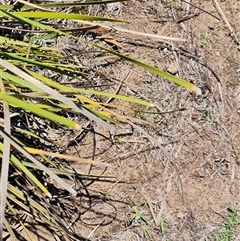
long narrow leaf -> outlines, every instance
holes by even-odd
[[[105,4],[117,2],[123,2],[128,0],[111,0],[101,1],[79,2],[71,3],[74,1],[69,2],[68,4],[66,0],[63,3],[59,1],[58,3],[44,4],[39,4],[41,5],[35,4],[43,8],[54,8],[58,7],[60,8],[67,7],[88,6],[90,5]],[[9,10],[14,8],[16,6],[14,5],[0,5],[0,9],[3,10]],[[21,9],[25,10],[32,9],[33,9],[33,7],[29,5],[23,5]]]
[[[36,107],[36,105],[27,103],[19,99],[7,94],[1,94],[0,97],[0,99],[4,100],[13,105],[23,109],[26,110],[30,111],[35,114],[42,117],[52,121],[57,122],[66,126],[76,129],[80,129],[80,127],[77,123],[65,118],[58,115],[50,112],[46,110],[39,108]]]
[[[2,239],[3,225],[5,213],[6,196],[7,192],[8,175],[9,167],[10,148],[10,144],[9,140],[5,139],[3,141],[3,145],[2,152],[3,152],[0,178],[0,239]],[[10,112],[8,103],[5,101],[3,102],[4,122],[4,131],[8,134],[10,135],[11,128],[10,117]],[[3,91],[5,94],[5,87],[3,83],[1,76],[0,78],[0,88],[1,92],[0,96],[3,95]]]
[[[4,224],[7,230],[10,235],[12,241],[19,241],[16,236],[12,228],[11,227],[11,226],[7,220],[6,221],[6,217],[4,220]]]
[[[67,160],[75,161],[81,163],[85,163],[94,165],[98,165],[102,163],[101,162],[94,160],[81,158],[69,155],[67,155],[56,153],[46,151],[38,149],[28,147],[24,147],[24,149],[28,151],[29,153],[34,154],[48,155],[48,156],[61,158]]]
[[[152,73],[162,77],[174,83],[193,91],[197,93],[197,94],[201,94],[201,89],[190,83],[185,80],[181,79],[176,76],[170,74],[159,69],[144,63],[125,55],[121,54],[120,53],[109,49],[99,45],[92,43],[92,45],[107,52],[117,56],[134,64],[147,70]]]
[[[0,41],[1,45],[8,45],[12,47],[19,46],[28,47],[30,43],[22,41],[6,37],[7,36],[0,36]],[[56,51],[56,49],[52,47],[39,46],[35,44],[34,43],[31,47],[35,49],[48,51]]]
[[[41,80],[41,81],[45,83],[51,87],[55,88],[61,91],[81,93],[90,94],[94,94],[100,96],[104,96],[109,98],[113,98],[130,102],[135,103],[146,106],[151,106],[153,105],[149,102],[143,100],[116,94],[99,91],[92,90],[88,90],[81,88],[79,88],[64,86],[46,77],[40,75],[32,71],[28,70],[27,69],[28,73],[30,73],[34,77]]]
[[[13,214],[20,224],[23,229],[27,235],[29,237],[30,241],[34,241],[31,235],[23,223],[18,217],[16,212],[13,206],[7,201],[7,205],[9,209]]]
[[[59,19],[78,19],[83,20],[98,21],[102,21],[119,22],[125,22],[125,21],[118,19],[110,18],[95,16],[85,15],[77,14],[65,13],[47,12],[12,12],[11,14],[19,17],[19,16],[27,18],[42,18]]]
[[[60,175],[69,176],[78,176],[82,178],[93,179],[98,179],[96,180],[103,179],[109,179],[116,178],[113,176],[109,176],[95,175],[85,174],[77,172],[72,171],[68,171],[61,169],[61,170],[57,168],[49,168],[49,170],[50,170],[56,174]],[[23,161],[23,164],[27,167],[33,168],[36,169],[41,169],[38,166],[32,163]]]
[[[106,128],[111,132],[113,133],[115,129],[114,126],[111,125],[105,122],[90,112],[83,108],[79,108],[76,104],[55,90],[54,90],[36,79],[31,76],[25,72],[21,70],[12,64],[0,58],[0,65],[12,72],[22,77],[26,80],[40,88],[51,96],[71,107],[85,116],[91,120],[94,121],[99,124]],[[77,130],[79,127],[78,125],[74,125]],[[37,113],[33,110],[34,112],[32,113]]]
[[[2,137],[7,139],[13,147],[14,147],[24,155],[31,161],[37,165],[44,171],[53,179],[63,187],[67,190],[73,195],[76,196],[77,192],[63,181],[63,180],[53,173],[51,171],[35,158],[31,155],[18,144],[8,135],[0,128],[0,134]]]
[[[18,158],[16,158],[12,153],[10,157],[12,163],[28,177],[30,181],[31,181],[36,184],[36,186],[45,194],[43,195],[50,196],[50,194],[49,192],[43,184],[24,166]],[[1,142],[0,145],[0,150],[3,151],[3,146]]]
[[[39,12],[7,12],[3,10],[0,9],[0,18],[5,17],[16,19],[20,21],[25,22],[33,26],[39,27],[39,28],[48,30],[56,32],[60,34],[62,34],[62,32],[49,26],[35,21],[27,18],[42,18],[43,16],[47,18],[60,19],[58,18],[69,19],[77,19],[81,20],[102,21],[121,22],[125,22],[123,20],[119,20],[110,18],[98,17],[85,15],[75,14],[58,13],[44,12],[45,13]],[[69,37],[72,35],[67,34],[66,33]]]
[[[23,87],[25,87],[31,89],[33,91],[41,91],[41,89],[36,87],[36,86],[29,82],[28,82],[21,78],[15,75],[13,75],[5,71],[0,70],[0,75],[3,79],[12,81],[22,86]]]

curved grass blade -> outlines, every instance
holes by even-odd
[[[116,2],[120,2],[129,1],[127,0],[108,0],[104,1],[104,0],[102,1],[98,1],[82,2],[78,2],[72,3],[72,0],[70,3],[64,2],[66,3],[58,2],[60,3],[56,3],[44,4],[46,3],[40,4],[34,4],[34,6],[29,5],[29,3],[24,5],[23,5],[21,9],[24,10],[35,9],[35,5],[45,9],[49,8],[53,8],[60,7],[58,8],[71,7],[95,5],[112,3]],[[9,10],[14,9],[15,5],[0,5],[0,9],[3,10]],[[20,1],[23,2],[25,1]]]
[[[0,75],[3,79],[8,80],[9,80],[18,84],[23,87],[25,87],[31,89],[31,90],[40,92],[41,90],[41,89],[36,87],[36,86],[29,82],[28,82],[21,78],[15,75],[13,75],[7,72],[0,70]]]
[[[18,217],[14,208],[15,207],[11,207],[13,206],[7,201],[7,205],[9,209],[13,214],[18,221],[21,226],[27,235],[30,240],[30,241],[34,241],[34,240],[27,229],[23,223]]]
[[[1,94],[0,97],[0,99],[4,100],[13,105],[23,109],[26,110],[30,111],[35,114],[39,116],[55,122],[57,122],[66,126],[77,130],[81,128],[79,124],[70,120],[53,113],[46,110],[45,109],[37,108],[36,105],[27,103],[21,100],[10,95],[5,94]]]
[[[76,192],[73,188],[66,184],[63,180],[53,173],[51,171],[35,158],[31,155],[24,149],[18,144],[6,133],[0,127],[0,134],[5,140],[5,138],[8,139],[8,140],[13,147],[14,147],[24,155],[31,161],[37,165],[44,171],[53,179],[58,183],[64,188],[69,191],[72,195],[76,196],[77,193]]]
[[[176,76],[170,74],[159,69],[144,63],[132,58],[115,51],[109,49],[99,45],[92,43],[90,43],[94,46],[107,52],[117,56],[132,63],[133,64],[143,68],[147,70],[152,73],[162,77],[170,81],[187,89],[191,90],[195,92],[199,95],[201,94],[201,89],[190,83],[185,80],[181,79]]]
[[[168,73],[151,66],[134,59],[125,55],[121,54],[120,53],[109,49],[99,45],[92,43],[87,42],[91,45],[108,52],[117,56],[130,62],[147,70],[162,77],[171,81],[175,83],[193,91],[197,93],[197,94],[201,94],[201,89],[200,89],[194,85],[186,81],[179,78]],[[53,31],[57,31],[66,36],[72,37],[75,38],[69,34],[61,32],[62,31],[52,29]],[[49,26],[41,25],[41,28],[49,28]],[[24,18],[23,17],[22,21],[29,21]],[[32,21],[32,25],[34,23],[36,26],[36,22]]]
[[[11,226],[7,220],[6,219],[5,217],[4,220],[4,224],[8,232],[9,233],[12,240],[13,241],[19,241],[16,237],[16,236],[12,228],[11,227]]]
[[[127,56],[119,53],[119,52],[114,51],[104,47],[93,43],[88,42],[88,43],[97,48],[103,50],[119,57],[147,70],[164,78],[179,85],[191,90],[197,93],[197,94],[201,94],[201,89],[200,89],[194,85],[184,80],[170,74],[159,69],[146,64],[141,62],[137,60]],[[72,37],[74,37],[69,34],[64,34],[63,32],[59,31],[60,32],[65,35]]]
[[[125,22],[124,20],[112,18],[103,17],[86,15],[77,14],[67,13],[46,12],[45,12],[13,12],[10,14],[17,16],[17,17],[34,18],[43,18],[44,15],[44,18],[55,19],[76,19],[92,21],[101,21],[120,22]]]
[[[26,177],[28,177],[29,181],[30,181],[36,185],[46,196],[51,196],[51,195],[44,185],[25,167],[20,160],[16,158],[13,154],[11,154],[10,159],[14,166],[15,166],[24,173],[25,173]],[[0,150],[3,151],[4,146],[2,145],[4,144],[0,143]]]
[[[76,14],[65,13],[47,12],[7,12],[4,10],[0,10],[0,18],[5,17],[9,17],[20,20],[21,21],[26,22],[34,26],[42,28],[44,27],[45,30],[46,26],[48,30],[52,30],[55,29],[48,26],[32,20],[28,19],[29,18],[43,18],[44,15],[44,18],[57,19],[74,19],[78,20],[101,21],[120,22],[125,22],[124,20],[111,18],[102,17],[86,15]]]
[[[146,104],[147,103],[148,105],[150,104],[146,102],[147,101],[136,100],[135,98],[136,101],[141,102]],[[129,97],[124,97],[125,101],[127,99],[132,99],[133,101],[133,98]],[[112,96],[108,94],[106,95],[109,97],[113,97],[113,96]],[[49,26],[44,25],[43,27],[45,28]],[[116,98],[120,95],[116,95],[114,96]],[[21,58],[22,60],[25,58]],[[71,34],[70,36],[72,37]],[[25,60],[28,61],[30,60]],[[63,33],[65,35],[67,34],[65,34]],[[131,102],[133,102],[132,100]],[[60,32],[62,33],[61,31]]]
[[[25,72],[21,70],[12,64],[0,58],[0,65],[17,75],[22,77],[26,80],[40,88],[51,96],[71,107],[78,112],[82,114],[91,120],[101,125],[113,133],[115,129],[114,126],[111,125],[97,117],[95,115],[83,108],[78,107],[75,103],[71,101],[57,91],[44,84],[38,80],[34,78]],[[75,123],[75,128],[80,128],[78,124]],[[68,122],[71,126],[70,122]]]

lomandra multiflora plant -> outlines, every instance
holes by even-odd
[[[0,144],[1,156],[0,209],[0,240],[10,235],[12,240],[19,240],[20,235],[32,241],[38,232],[29,229],[29,223],[33,220],[46,229],[63,240],[80,240],[73,229],[53,211],[51,204],[57,195],[52,193],[50,186],[56,186],[56,190],[65,190],[68,196],[77,196],[77,191],[74,187],[66,183],[66,180],[79,174],[60,167],[54,159],[73,160],[83,163],[95,164],[92,160],[84,159],[58,152],[64,148],[64,143],[56,141],[59,129],[64,131],[73,130],[81,130],[82,126],[78,121],[83,118],[103,127],[113,135],[116,124],[122,123],[131,123],[131,116],[122,115],[122,106],[110,104],[107,100],[112,99],[134,103],[145,108],[154,106],[149,102],[129,96],[125,96],[114,93],[111,88],[103,88],[105,80],[107,87],[112,77],[103,78],[104,74],[94,67],[95,58],[91,59],[92,65],[83,64],[72,51],[73,46],[62,43],[63,47],[56,44],[60,37],[67,43],[75,43],[84,47],[88,51],[87,46],[129,62],[186,88],[199,93],[199,89],[190,83],[121,53],[121,50],[115,51],[108,43],[120,48],[121,46],[116,40],[105,35],[111,27],[108,23],[116,22],[125,24],[125,20],[88,15],[88,8],[98,5],[104,6],[109,3],[125,1],[104,1],[62,2],[48,1],[28,2],[23,0],[9,3],[2,0],[0,7],[1,30],[0,39],[0,75],[1,125],[0,130],[1,140]],[[87,32],[100,35],[101,42],[78,36]],[[90,84],[94,78],[102,78],[101,86],[94,86]],[[164,38],[163,36],[149,35],[149,37]],[[129,34],[142,34],[130,30]],[[115,28],[120,33],[125,30],[119,28]],[[182,39],[171,39],[178,41]]]

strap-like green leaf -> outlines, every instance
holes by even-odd
[[[19,99],[7,94],[2,93],[0,96],[0,99],[3,100],[7,101],[10,104],[31,112],[37,115],[47,119],[72,128],[76,129],[80,129],[80,127],[77,123],[62,117],[56,114],[50,112],[46,110],[39,108],[36,107],[36,105],[27,103]]]
[[[101,21],[120,22],[125,22],[125,21],[118,19],[102,17],[86,15],[76,14],[64,13],[46,12],[10,12],[12,13],[8,13],[8,16],[16,17],[35,18],[42,18],[59,19],[71,19],[80,20],[97,21]],[[3,11],[5,10],[0,10]],[[5,13],[6,15],[6,12]]]

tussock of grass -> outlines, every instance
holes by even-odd
[[[5,115],[2,120],[0,133],[2,138],[0,148],[3,161],[2,163],[1,182],[0,224],[4,223],[5,227],[13,240],[17,240],[12,227],[18,222],[30,240],[32,240],[31,234],[17,214],[19,210],[24,211],[27,217],[35,219],[48,225],[49,229],[56,234],[71,239],[76,233],[64,224],[60,224],[60,218],[50,209],[48,198],[52,198],[51,191],[44,185],[44,181],[52,183],[46,177],[43,181],[39,177],[39,169],[45,172],[58,185],[73,195],[77,195],[77,191],[63,180],[59,175],[68,177],[86,175],[68,171],[55,164],[50,158],[68,159],[87,162],[93,164],[91,160],[81,160],[77,157],[56,153],[59,146],[54,145],[55,140],[50,138],[50,129],[56,131],[59,126],[69,129],[81,130],[81,126],[78,122],[77,117],[82,116],[104,127],[113,133],[116,125],[122,122],[141,121],[118,113],[122,107],[99,101],[92,97],[99,96],[137,104],[146,107],[153,107],[154,105],[144,100],[100,90],[96,88],[83,88],[75,87],[68,80],[75,80],[83,83],[88,81],[85,71],[92,71],[92,67],[81,65],[76,60],[73,55],[67,56],[52,44],[47,44],[50,39],[54,41],[60,36],[84,43],[102,52],[106,52],[111,55],[129,62],[199,94],[201,89],[188,82],[149,65],[94,42],[81,39],[72,33],[71,29],[63,31],[52,23],[60,21],[81,21],[124,22],[123,20],[62,12],[69,7],[78,7],[92,4],[109,3],[118,1],[110,1],[75,3],[45,4],[32,4],[24,2],[23,6],[5,5],[0,5],[0,17],[5,29],[0,37],[1,44],[0,55],[0,73],[2,85],[0,98],[2,111]],[[19,122],[10,121],[10,113],[16,113],[19,118]],[[66,79],[65,84],[52,76],[60,76]],[[43,125],[46,136],[40,135]],[[9,222],[9,216],[14,217],[15,222]],[[46,138],[53,145],[51,146],[46,145]],[[98,77],[102,75],[96,71],[94,76]],[[17,177],[20,181],[16,182],[11,176]],[[2,236],[2,231],[0,227],[0,241]],[[35,193],[30,195],[32,189]],[[12,32],[16,27],[16,33]],[[10,172],[6,171],[10,166]]]

